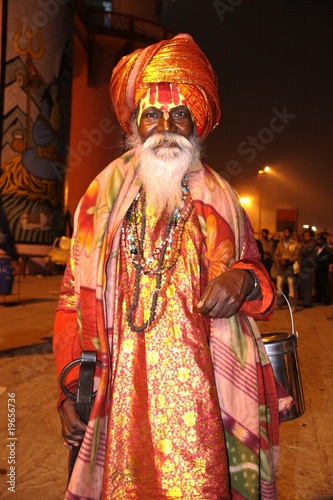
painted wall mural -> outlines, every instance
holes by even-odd
[[[6,61],[4,75],[4,102],[0,181],[0,209],[15,243],[28,244],[51,245],[56,237],[63,234],[66,214],[64,191],[66,176],[66,160],[68,149],[70,125],[72,63],[73,12],[69,0],[7,0],[8,4],[7,35],[6,40]]]

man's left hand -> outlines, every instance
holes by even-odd
[[[254,285],[254,280],[250,273],[241,269],[230,269],[211,281],[206,288],[196,308],[196,312],[210,318],[228,318],[234,315],[240,308],[248,295],[252,292]],[[261,297],[260,287],[258,287],[258,296],[254,297],[256,299]]]

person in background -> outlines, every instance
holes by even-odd
[[[271,267],[270,272],[270,276],[273,282],[276,284],[278,268],[278,263],[274,258],[274,254],[278,244],[279,244],[280,240],[280,236],[279,233],[275,233],[272,237],[271,240],[273,244],[273,258]]]
[[[273,240],[270,238],[268,229],[265,228],[261,230],[261,238],[260,240],[262,244],[263,250],[263,258],[262,262],[268,273],[270,274],[271,269],[273,261]]]
[[[326,241],[327,241],[327,246],[332,249],[333,249],[333,235],[331,234],[329,234]]]
[[[264,252],[262,242],[258,239],[255,240],[258,248],[259,254],[259,260],[262,262],[264,258]]]
[[[314,237],[314,232],[311,230],[304,230],[302,236],[299,249],[300,257],[299,286],[300,296],[303,307],[307,308],[312,306],[312,290],[314,283],[314,275],[316,268],[315,249],[316,245]]]
[[[325,305],[331,305],[331,297],[329,285],[329,267],[333,260],[333,250],[327,245],[326,234],[319,234],[316,239],[315,244],[316,242],[315,257],[316,261],[315,282],[315,289],[316,293],[315,298],[316,302],[321,303]]]
[[[18,265],[19,256],[16,249],[14,240],[10,231],[6,217],[0,205],[0,258],[6,258],[10,259],[13,263],[14,267],[17,267]]]
[[[288,296],[293,313],[297,311],[297,285],[295,275],[294,265],[299,262],[299,244],[293,238],[293,231],[291,227],[285,227],[283,230],[283,237],[277,246],[274,255],[274,259],[278,266],[277,273],[277,283],[276,281],[277,288],[283,292],[286,285],[288,286]],[[284,299],[281,293],[278,299],[278,308],[284,304]]]
[[[219,122],[220,110],[215,73],[205,55],[189,35],[181,34],[123,57],[113,71],[110,92],[116,115],[127,136],[127,152],[108,166],[91,184],[76,210],[70,258],[64,277],[54,330],[54,351],[58,373],[70,362],[81,355],[81,348],[97,350],[102,366],[97,393],[88,425],[81,421],[72,401],[61,394],[58,405],[64,439],[69,446],[77,446],[83,440],[66,495],[66,499],[183,499],[276,498],[275,480],[278,454],[279,402],[282,413],[290,407],[291,401],[276,383],[261,337],[254,320],[268,319],[275,307],[275,290],[266,270],[258,259],[258,250],[248,218],[231,186],[201,160],[202,142]],[[67,384],[74,392],[77,385],[77,374],[71,374]]]

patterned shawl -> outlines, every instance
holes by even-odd
[[[278,401],[274,377],[259,332],[250,316],[256,319],[267,319],[274,307],[274,294],[271,283],[262,265],[252,257],[257,255],[257,249],[248,220],[241,208],[237,196],[230,186],[209,167],[201,165],[200,169],[189,175],[189,188],[206,242],[208,268],[211,279],[230,266],[254,270],[259,280],[263,296],[262,300],[246,302],[238,314],[228,319],[215,319],[211,321],[211,350],[225,434],[228,447],[230,478],[233,498],[253,498],[276,499],[275,478],[278,456]],[[132,150],[110,164],[91,184],[80,203],[75,216],[75,226],[70,259],[64,277],[55,325],[54,349],[58,373],[70,361],[81,356],[81,350],[98,350],[102,365],[97,394],[88,427],[67,493],[66,498],[100,499],[101,493],[110,385],[109,368],[111,361],[114,287],[122,221],[141,185],[136,173],[137,157]],[[235,241],[235,255],[231,262],[225,263],[220,242],[219,219],[229,226]],[[72,370],[68,385],[74,385],[78,375]],[[245,479],[246,474],[251,474],[250,486]],[[106,275],[108,286],[107,300],[105,299]],[[282,408],[287,406],[288,400],[282,402]]]

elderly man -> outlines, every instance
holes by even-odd
[[[272,499],[276,497],[275,478],[277,464],[279,411],[276,384],[260,335],[253,319],[268,319],[275,306],[274,289],[265,269],[257,259],[258,252],[250,224],[232,188],[210,168],[201,162],[201,142],[218,123],[220,112],[215,74],[208,60],[189,35],[179,35],[124,57],[114,69],[110,86],[111,100],[120,123],[127,135],[128,152],[112,163],[92,182],[77,209],[70,258],[64,277],[55,325],[54,348],[58,372],[84,350],[97,350],[102,364],[97,393],[88,426],[79,419],[73,402],[61,396],[59,406],[64,440],[73,447],[83,440],[67,492],[66,499],[198,499],[253,498]],[[77,375],[69,375],[68,386],[75,391]]]

